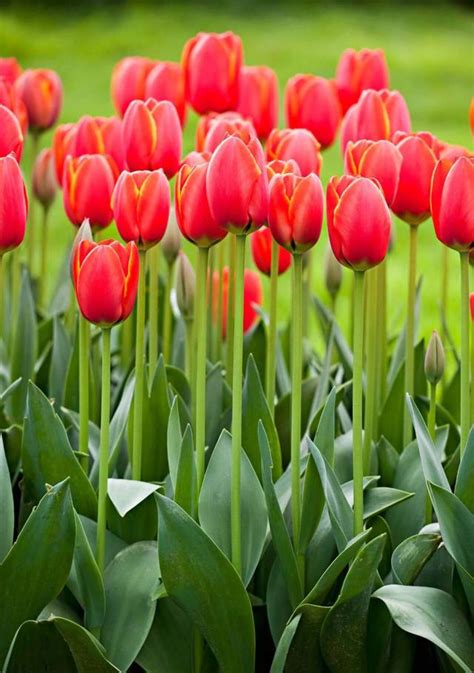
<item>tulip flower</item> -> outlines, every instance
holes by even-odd
[[[246,143],[257,136],[255,128],[250,120],[236,119],[229,119],[222,116],[213,121],[209,127],[204,144],[204,151],[212,153],[224,139],[232,135],[240,138]]]
[[[125,161],[122,134],[122,124],[121,120],[115,117],[108,118],[104,117],[93,117],[86,115],[79,120],[75,126],[74,132],[71,139],[71,152],[72,156],[77,157],[87,154],[107,154],[112,158],[120,171],[124,170],[125,166]]]
[[[247,333],[254,325],[258,319],[259,315],[255,308],[262,305],[263,301],[263,289],[260,277],[256,272],[246,267],[244,277],[244,309],[242,317],[242,324],[244,333]],[[227,338],[227,315],[229,299],[229,267],[224,265],[222,276],[223,309],[221,327],[223,340]],[[215,322],[217,315],[217,305],[219,278],[219,273],[216,271],[213,276],[213,281],[215,288],[214,295],[213,318]]]
[[[320,152],[320,145],[311,132],[305,129],[287,129],[281,130],[275,129],[269,136],[266,147],[266,155],[268,161],[277,160],[287,161],[291,159],[297,162],[302,176],[305,176],[311,173],[320,174],[322,163],[322,158]]]
[[[199,164],[208,163],[211,157],[211,153],[203,151],[202,152],[196,151],[192,151],[186,155],[182,160],[180,168],[181,168],[185,165],[192,167]]]
[[[377,141],[361,140],[355,143],[349,142],[346,148],[344,163],[346,173],[351,175],[378,179],[388,205],[390,206],[394,199],[397,191],[403,158],[399,149],[391,142],[384,140]]]
[[[24,239],[28,209],[28,200],[25,185],[21,171],[15,157],[11,154],[0,158],[0,262],[5,253],[19,246]]]
[[[267,162],[267,170],[268,180],[270,181],[273,176],[279,174],[283,174],[292,173],[296,175],[301,175],[300,169],[298,164],[294,159],[290,159],[286,161],[277,159]]]
[[[353,49],[347,49],[341,55],[336,71],[336,85],[340,102],[344,113],[354,104],[358,101],[363,91],[367,89],[380,90],[387,89],[389,85],[389,74],[384,52],[380,50],[363,49],[357,52]]]
[[[438,159],[446,159],[450,161],[454,161],[458,158],[462,156],[468,157],[474,157],[474,153],[463,146],[454,144],[446,143],[438,140],[436,144],[435,151]]]
[[[343,152],[349,141],[355,142],[362,139],[375,140],[391,140],[397,130],[408,133],[411,129],[410,116],[406,102],[400,93],[395,90],[391,91],[386,89],[379,91],[369,89],[363,92],[358,102],[350,108],[344,119],[341,130],[341,144]]]
[[[23,135],[26,135],[28,128],[28,116],[26,107],[17,94],[13,84],[0,76],[0,105],[5,106],[15,114],[20,124]]]
[[[200,117],[196,129],[195,140],[196,150],[200,152],[204,151],[206,138],[209,131],[214,122],[218,122],[225,120],[230,122],[237,121],[245,121],[240,113],[232,111],[221,113],[210,112]]]
[[[53,126],[57,120],[62,106],[62,83],[57,73],[53,70],[41,69],[27,69],[15,80],[15,89],[18,95],[23,101],[27,110],[29,125],[32,130],[37,133],[47,130]]]
[[[276,74],[272,69],[266,66],[243,66],[240,73],[239,96],[237,111],[245,118],[251,120],[259,138],[266,139],[270,133],[278,124],[278,112],[279,108],[278,93],[278,82]]]
[[[180,64],[167,61],[155,63],[153,68],[149,73],[146,80],[144,99],[152,98],[158,101],[166,100],[171,102],[177,110],[181,125],[184,126],[186,119],[186,105],[184,81],[184,75]]]
[[[226,32],[221,34],[211,33],[199,33],[185,43],[181,61],[185,77],[186,98],[189,103],[198,114],[204,114],[211,111],[222,112],[235,109],[238,102],[238,91],[243,48],[240,38],[231,32]]]
[[[62,187],[62,182],[64,171],[64,165],[67,156],[72,154],[75,141],[76,125],[71,123],[59,125],[55,130],[52,141],[52,149],[54,157],[54,161],[57,181],[59,186]]]
[[[3,105],[0,105],[0,157],[4,157],[12,153],[19,162],[22,157],[24,137],[18,119],[12,111]]]
[[[66,213],[71,222],[76,226],[80,226],[87,217],[93,229],[102,229],[109,225],[113,218],[113,213],[111,205],[111,198],[118,174],[116,166],[112,159],[106,155],[92,154],[77,158],[67,157],[64,168],[63,185],[63,200]]]
[[[271,275],[272,245],[273,237],[269,228],[263,228],[251,234],[250,242],[253,260],[258,269],[267,276]],[[277,265],[278,275],[283,274],[291,265],[292,256],[290,252],[281,246],[277,247]]]
[[[6,58],[0,58],[0,78],[5,79],[8,83],[13,84],[18,78],[22,74],[22,69],[15,57],[8,57]]]
[[[137,56],[132,56],[120,60],[114,67],[111,80],[111,95],[114,106],[118,114],[123,117],[130,103],[135,100],[145,100],[146,83],[148,75],[155,66],[155,62],[148,58]]]
[[[182,146],[182,135],[180,122],[175,106],[167,100],[158,102],[150,98],[144,102],[137,100],[132,102],[127,109],[123,122],[123,138],[126,161],[130,170],[153,170],[162,168],[167,177],[171,178],[179,169]]]
[[[445,245],[460,252],[461,268],[461,456],[463,455],[467,442],[470,424],[469,419],[470,412],[469,391],[469,253],[474,247],[474,211],[472,202],[474,191],[474,158],[460,157],[455,161],[439,160],[433,174],[431,189],[431,209],[434,227],[438,239]]]
[[[315,137],[323,149],[327,148],[334,142],[342,116],[341,109],[337,93],[335,81],[312,75],[296,75],[288,81],[285,91],[285,107],[287,123],[290,128],[298,129],[303,128],[309,130]]]

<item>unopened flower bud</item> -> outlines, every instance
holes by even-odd
[[[184,320],[192,320],[194,315],[194,308],[195,286],[196,282],[194,270],[187,256],[181,251],[178,255],[176,281],[176,300],[181,314]]]
[[[42,150],[36,158],[33,169],[33,188],[34,194],[38,201],[42,204],[44,208],[49,208],[55,198],[58,187],[56,177],[53,153],[51,149],[47,148]]]
[[[166,230],[161,242],[161,249],[164,257],[168,264],[171,265],[175,262],[179,254],[181,247],[181,234],[174,213],[174,209],[172,209]]]
[[[331,246],[328,246],[326,250],[324,265],[324,274],[326,287],[329,293],[332,297],[336,296],[342,284],[342,267],[335,257],[332,250]]]
[[[89,219],[87,217],[78,229],[72,245],[70,260],[70,268],[72,277],[74,277],[74,272],[73,265],[75,257],[75,253],[82,240],[93,241],[93,237]]]
[[[426,378],[430,384],[436,385],[440,381],[444,373],[445,365],[445,354],[442,342],[437,332],[433,331],[432,335],[429,341],[426,353],[424,366]]]

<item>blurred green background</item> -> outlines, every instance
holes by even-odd
[[[64,84],[65,96],[61,121],[73,121],[83,114],[108,115],[113,112],[109,91],[110,73],[115,62],[126,55],[139,54],[158,59],[179,60],[184,41],[198,31],[222,31],[230,29],[242,36],[247,64],[267,64],[277,71],[282,91],[287,79],[297,72],[309,72],[332,77],[340,54],[344,48],[381,47],[385,50],[391,73],[391,86],[401,91],[408,102],[414,130],[429,130],[444,140],[473,148],[468,119],[469,100],[474,91],[474,17],[467,7],[445,4],[425,6],[378,4],[359,6],[348,4],[320,6],[287,2],[275,4],[242,3],[191,3],[168,5],[78,5],[74,10],[33,4],[29,9],[17,3],[0,13],[0,55],[15,55],[24,67],[51,67],[59,72]],[[441,247],[435,238],[431,222],[427,221],[421,226],[419,246],[419,273],[424,276],[420,333],[426,337],[433,329],[440,329],[439,303]],[[395,247],[389,261],[389,327],[394,331],[399,328],[405,311],[408,225],[397,221]],[[73,232],[62,211],[59,197],[52,212],[51,257],[51,286]],[[456,253],[450,253],[449,325],[458,344],[459,327],[458,262]],[[323,282],[323,259],[327,238],[326,231],[315,249],[313,292],[327,300]],[[342,171],[340,148],[337,144],[324,154],[323,181]],[[342,293],[338,306],[338,316],[344,327],[348,327],[350,274],[345,272]],[[281,319],[288,314],[290,302],[290,273],[281,280]],[[192,150],[196,117],[191,114],[185,133],[185,151]],[[44,146],[51,141],[49,134],[42,139]],[[263,283],[268,297],[266,278]]]

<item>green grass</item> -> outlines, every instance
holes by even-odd
[[[408,102],[415,130],[429,130],[448,141],[473,147],[468,124],[468,107],[473,88],[473,17],[467,9],[445,5],[431,8],[395,7],[354,8],[349,5],[323,8],[262,7],[242,6],[239,11],[216,5],[202,7],[196,3],[172,7],[117,9],[73,16],[46,10],[40,13],[0,14],[0,33],[2,37],[2,55],[15,55],[25,67],[47,66],[58,70],[64,82],[65,98],[61,121],[71,121],[86,113],[98,115],[112,113],[109,91],[110,74],[115,61],[128,54],[143,54],[159,59],[179,59],[184,41],[199,30],[221,31],[231,29],[243,37],[246,63],[266,63],[277,71],[282,89],[286,80],[296,72],[311,72],[332,77],[340,52],[347,47],[384,47],[390,68],[392,87],[400,90]],[[441,248],[435,238],[431,222],[427,221],[420,228],[419,271],[424,277],[421,329],[423,336],[440,327],[438,304],[439,296]],[[396,245],[389,262],[389,316],[391,329],[399,328],[405,307],[408,226],[397,221]],[[55,255],[51,265],[52,274],[58,268],[66,245],[73,235],[58,200],[53,211],[53,230],[50,242]],[[453,252],[450,259],[449,323],[457,342],[459,331],[458,262]],[[324,298],[322,263],[327,238],[325,233],[315,249],[314,291]],[[324,155],[323,181],[342,171],[340,152],[337,145]],[[341,321],[346,327],[349,311],[349,276],[347,272],[339,308]],[[290,309],[290,279],[288,274],[282,281],[281,317]],[[192,148],[196,119],[192,115],[185,133],[185,150]]]

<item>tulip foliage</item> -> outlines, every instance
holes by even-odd
[[[284,87],[285,128],[279,128],[279,86],[276,71],[265,65],[245,65],[242,40],[230,33],[200,33],[186,42],[180,63],[129,55],[116,65],[110,78],[114,117],[87,116],[56,126],[49,147],[44,139],[60,116],[63,94],[60,76],[49,69],[23,70],[15,58],[0,58],[0,670],[5,671],[192,673],[364,673],[474,670],[474,293],[470,292],[470,266],[474,261],[474,154],[411,127],[409,108],[401,92],[389,89],[389,69],[382,50],[344,51],[332,79],[297,72]],[[439,249],[442,273],[441,326],[426,342],[416,331],[423,298],[416,263],[418,227],[432,227],[433,258]],[[410,243],[403,327],[394,335],[387,291],[395,226],[409,227]],[[50,213],[58,194],[72,233],[57,283],[51,282]],[[452,338],[445,312],[447,281],[459,283],[460,345]],[[321,178],[326,148],[340,141],[343,152],[339,174]],[[338,298],[342,282],[352,284],[349,329],[342,328]],[[313,248],[329,238],[322,270],[315,269]],[[291,282],[291,313],[282,311],[281,284]],[[459,254],[460,274],[448,270],[447,247]],[[197,123],[193,147],[185,127],[190,118]],[[25,166],[23,148],[29,142],[32,163]]]

